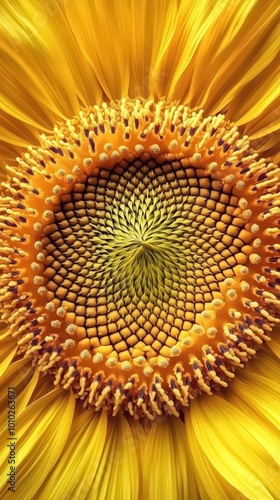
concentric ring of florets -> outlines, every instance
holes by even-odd
[[[194,397],[203,392],[211,394],[214,389],[226,386],[237,366],[242,366],[269,337],[272,328],[279,319],[280,246],[277,242],[278,234],[280,169],[252,152],[248,139],[222,115],[204,117],[203,110],[195,111],[175,103],[123,99],[81,111],[80,116],[56,127],[52,137],[42,136],[40,148],[30,148],[18,162],[18,167],[7,167],[9,178],[2,186],[0,222],[3,236],[1,243],[1,318],[9,324],[9,333],[17,339],[19,353],[32,358],[41,371],[52,374],[55,383],[74,390],[76,396],[97,409],[106,408],[115,415],[122,407],[136,417],[143,415],[153,418],[156,414],[171,413],[176,415]]]

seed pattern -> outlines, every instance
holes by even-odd
[[[81,337],[94,339],[96,347],[112,345],[119,355],[125,358],[137,348],[146,357],[169,354],[169,348],[176,344],[182,330],[188,332],[193,326],[206,304],[211,302],[219,292],[219,283],[233,276],[233,266],[245,260],[242,250],[244,243],[238,236],[241,230],[240,223],[233,215],[239,201],[218,181],[211,182],[204,172],[190,167],[183,169],[179,161],[158,166],[154,160],[143,163],[138,159],[133,165],[126,162],[111,171],[100,170],[97,177],[88,177],[85,183],[75,185],[69,201],[62,203],[61,208],[55,215],[55,222],[45,226],[44,233],[48,236],[42,241],[47,254],[45,275],[48,280],[47,288],[53,292],[53,298],[59,298],[64,309],[74,313]]]
[[[201,392],[210,393],[233,377],[236,367],[241,367],[269,337],[273,325],[279,322],[279,247],[277,243],[279,210],[279,169],[250,150],[248,138],[240,136],[237,128],[225,120],[225,116],[203,117],[203,111],[193,112],[186,107],[164,102],[123,100],[82,111],[79,116],[54,129],[54,137],[42,137],[42,147],[28,149],[17,168],[7,167],[10,177],[3,185],[0,224],[4,235],[1,241],[0,266],[2,271],[0,304],[3,320],[9,324],[9,333],[17,338],[19,355],[30,356],[41,372],[47,372],[66,389],[71,387],[84,404],[107,409],[114,415],[122,408],[135,417],[145,416],[151,419],[162,413],[179,414],[180,409]]]

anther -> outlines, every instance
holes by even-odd
[[[86,349],[84,349],[84,350],[80,352],[80,355],[81,359],[85,359],[90,357],[90,352]]]
[[[92,163],[92,159],[90,158],[84,158],[83,161],[83,165],[86,167],[90,167]],[[105,156],[107,156],[106,154]]]
[[[40,232],[42,228],[42,224],[38,222],[37,221],[34,225],[33,223],[33,228],[35,231],[36,232]]]
[[[99,157],[102,162],[106,162],[109,158],[107,154],[105,153],[101,153],[99,156]]]
[[[93,363],[97,364],[98,363],[102,363],[102,362],[104,358],[104,356],[102,354],[97,352],[97,353],[94,354],[93,359]]]
[[[258,264],[261,260],[261,259],[260,255],[256,254],[251,254],[249,257],[250,262],[253,264]]]
[[[231,300],[233,300],[237,297],[237,293],[235,289],[229,289],[226,293],[227,297]]]
[[[156,154],[160,153],[160,146],[158,144],[154,144],[149,147],[151,148],[149,148],[152,153]]]
[[[61,322],[58,320],[55,320],[51,321],[51,326],[54,328],[60,328],[61,326]]]
[[[70,335],[74,335],[77,329],[77,326],[73,324],[69,324],[66,328],[66,332]]]
[[[208,338],[215,338],[215,337],[217,333],[217,329],[215,327],[211,327],[206,330],[206,334]]]

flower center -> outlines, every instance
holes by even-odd
[[[19,353],[31,357],[42,372],[47,372],[66,389],[71,387],[84,404],[108,409],[114,416],[122,407],[136,417],[143,415],[154,418],[156,414],[167,413],[178,415],[181,408],[188,405],[190,399],[203,392],[210,394],[219,386],[225,387],[237,367],[242,366],[268,338],[273,326],[279,319],[279,247],[277,243],[279,210],[277,200],[279,188],[279,168],[260,159],[250,150],[247,137],[240,137],[238,130],[221,115],[205,118],[202,111],[194,112],[185,107],[162,102],[122,100],[83,111],[78,118],[56,128],[53,137],[42,136],[42,147],[29,150],[19,162],[19,168],[8,167],[11,177],[2,187],[3,208],[0,222],[4,230],[0,266],[9,271],[1,277],[2,293],[0,300],[2,317],[9,325],[10,333],[18,339]]]

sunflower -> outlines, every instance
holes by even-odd
[[[81,0],[4,0],[1,5],[1,114],[0,301],[1,325],[0,340],[1,408],[0,425],[2,447],[0,463],[2,499],[10,498],[14,491],[22,499],[112,499],[117,500],[278,499],[280,490],[279,343],[280,302],[279,235],[280,150],[279,41],[279,1],[199,0]]]

